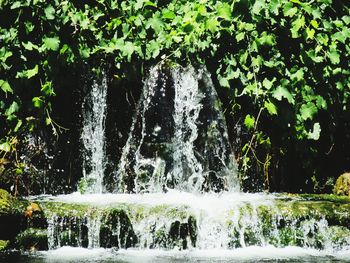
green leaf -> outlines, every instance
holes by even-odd
[[[150,57],[155,58],[159,55],[160,51],[160,48],[158,42],[154,40],[151,40],[147,46],[147,52],[148,56],[146,57]]]
[[[294,30],[297,31],[298,31],[305,26],[305,17],[303,16],[301,16],[297,18],[292,24]]]
[[[13,101],[9,108],[5,111],[5,116],[10,117],[15,113],[18,112],[19,108],[19,106],[16,101]]]
[[[330,60],[332,64],[339,64],[340,62],[340,57],[339,53],[335,50],[333,50],[328,53],[329,55]]]
[[[57,51],[59,47],[60,43],[60,41],[58,37],[46,37],[43,39],[44,45],[48,50],[50,50]]]
[[[291,17],[293,17],[297,12],[298,10],[295,6],[294,8],[292,3],[287,3],[286,5],[285,3],[283,10],[284,16]]]
[[[314,123],[313,128],[313,130],[312,131],[308,133],[308,138],[314,140],[319,140],[321,131],[321,127],[319,123],[317,122],[318,123]]]
[[[33,97],[32,102],[34,107],[39,108],[41,108],[43,104],[43,102],[41,98],[39,97]]]
[[[162,17],[164,19],[169,19],[171,20],[175,18],[175,13],[173,11],[165,10],[164,12],[163,10]]]
[[[6,141],[6,142],[0,144],[0,151],[9,152],[11,151],[11,147],[10,143]]]
[[[272,96],[278,100],[281,101],[283,97],[284,98],[287,99],[287,100],[290,104],[294,104],[294,99],[292,95],[286,88],[282,86],[278,86],[277,89],[272,92]]]
[[[47,126],[51,124],[52,123],[52,119],[48,117],[45,119],[45,122]]]
[[[279,13],[279,9],[281,6],[280,1],[278,0],[271,0],[270,5],[270,10],[273,14],[278,15]]]
[[[53,89],[52,82],[50,81],[48,81],[43,84],[45,85],[42,85],[41,91],[47,96],[54,96],[56,95]]]
[[[313,39],[315,34],[315,30],[314,29],[306,28],[307,39],[311,39],[312,40]]]
[[[315,20],[313,20],[309,23],[316,29],[318,29],[319,25],[317,21]]]
[[[239,42],[244,39],[245,35],[245,32],[241,32],[237,34],[236,37],[236,41]]]
[[[39,48],[38,46],[29,41],[26,43],[22,42],[23,47],[27,50],[32,51],[34,49],[38,50]]]
[[[126,41],[124,45],[120,48],[122,52],[123,56],[126,56],[128,61],[131,61],[131,57],[135,50],[135,47],[133,43],[134,42]]]
[[[327,107],[327,103],[326,100],[322,97],[323,96],[317,95],[316,100],[316,106],[320,109],[325,109],[326,111]]]
[[[217,31],[218,27],[220,24],[217,20],[217,18],[216,17],[213,17],[209,18],[206,22],[206,29],[207,29],[211,32],[213,33]]]
[[[271,81],[268,79],[266,77],[263,81],[263,87],[264,87],[268,90],[270,90],[272,88],[274,81],[275,83],[276,78],[275,78]]]
[[[225,20],[231,20],[232,15],[231,6],[227,3],[222,3],[217,6],[217,13],[218,17],[223,18]]]
[[[230,88],[230,85],[228,79],[224,77],[218,76],[218,78],[220,86],[228,88]]]
[[[52,20],[56,17],[54,15],[55,13],[55,9],[50,5],[44,9],[45,15],[48,20]]]
[[[254,14],[259,14],[263,8],[264,8],[266,4],[265,1],[261,0],[256,0],[252,8],[253,15]]]
[[[17,123],[14,129],[14,132],[18,132],[18,131],[22,125],[22,120],[19,119],[17,122]]]
[[[249,129],[253,129],[255,124],[255,117],[250,115],[249,113],[248,116],[247,114],[244,121],[244,125]]]
[[[13,91],[11,87],[7,81],[3,80],[0,79],[0,85],[1,89],[5,92],[6,95],[7,93],[8,92],[13,94]]]
[[[277,109],[275,105],[276,104],[274,104],[270,101],[265,101],[264,106],[268,111],[270,115],[277,115]]]
[[[314,115],[318,112],[318,110],[314,103],[310,102],[306,103],[308,104],[303,104],[300,109],[301,118],[305,121],[308,119],[312,120]]]
[[[38,65],[37,65],[32,69],[30,69],[26,71],[26,75],[28,79],[29,79],[38,74]]]
[[[20,7],[21,7],[21,1],[15,1],[11,6],[10,8],[12,9],[16,9]]]

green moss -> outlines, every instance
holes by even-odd
[[[11,204],[13,203],[13,199],[14,199],[6,190],[2,189],[0,189],[0,215],[3,214],[8,214],[11,209]]]
[[[46,216],[56,215],[61,216],[68,216],[81,217],[87,214],[92,213],[96,210],[96,209],[88,205],[80,204],[65,203],[57,202],[43,202],[40,204],[42,208],[45,215]]]
[[[350,203],[350,198],[346,196],[340,196],[333,194],[289,194],[287,195],[283,195],[281,196],[283,200],[287,201],[291,201],[295,200],[302,201],[304,200],[309,201],[327,201],[341,204]]]
[[[6,249],[8,248],[6,247],[8,247],[10,242],[7,240],[0,240],[0,251],[2,251]]]

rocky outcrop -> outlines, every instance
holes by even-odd
[[[350,198],[350,173],[342,173],[344,174],[340,175],[336,181],[335,185],[333,190],[334,194],[338,195],[342,195],[349,196]]]

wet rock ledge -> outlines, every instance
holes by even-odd
[[[272,202],[261,203],[243,202],[211,220],[204,212],[183,205],[155,205],[124,203],[117,203],[104,206],[97,206],[85,204],[64,203],[50,200],[34,201],[14,198],[4,190],[0,190],[0,251],[8,249],[35,250],[45,250],[65,246],[120,248],[139,247],[137,248],[187,249],[192,247],[209,248],[205,234],[214,237],[221,231],[226,237],[225,242],[220,244],[226,248],[233,248],[252,245],[273,245],[281,247],[289,245],[312,247],[322,249],[339,249],[350,244],[350,198],[331,195],[275,195]]]

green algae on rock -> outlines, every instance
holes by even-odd
[[[8,247],[10,242],[8,241],[10,240],[0,240],[0,251],[7,249],[7,247]]]

